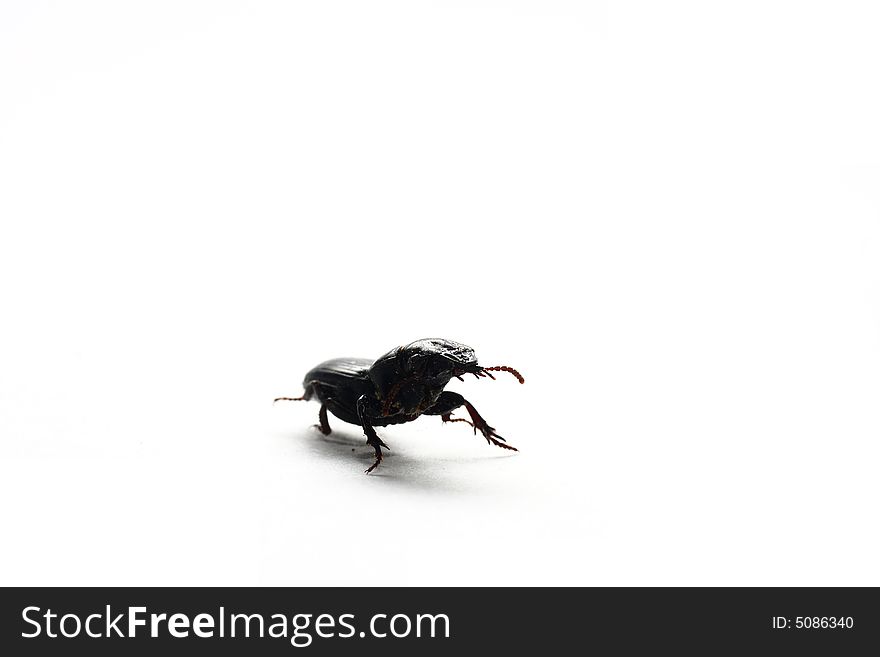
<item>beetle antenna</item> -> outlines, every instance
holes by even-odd
[[[275,398],[273,401],[273,404],[278,401],[308,401],[308,399],[304,396],[296,398],[284,397]]]
[[[513,368],[506,366],[495,366],[491,367],[482,368],[485,373],[489,376],[494,379],[494,377],[488,371],[503,371],[507,372],[511,374],[522,384],[525,382],[524,378],[518,371]]]

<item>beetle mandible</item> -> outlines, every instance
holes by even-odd
[[[478,429],[489,443],[508,450],[519,451],[501,438],[463,395],[443,389],[453,377],[463,380],[462,375],[471,374],[478,378],[488,377],[494,380],[493,371],[504,371],[513,375],[522,384],[525,380],[515,369],[505,366],[482,367],[478,363],[473,348],[445,339],[432,338],[419,340],[391,350],[377,360],[342,358],[325,361],[308,372],[303,380],[304,394],[300,397],[278,397],[274,401],[306,401],[316,397],[321,404],[318,427],[325,436],[331,433],[327,411],[345,422],[361,426],[366,436],[366,442],[375,450],[375,462],[364,472],[371,473],[381,463],[383,456],[381,448],[390,449],[377,435],[375,427],[411,422],[422,415],[439,415],[443,422],[464,422],[473,426],[475,435]],[[452,412],[463,405],[471,419],[451,418]]]

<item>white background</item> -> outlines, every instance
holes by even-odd
[[[0,11],[0,496],[2,584],[553,585],[880,585],[878,502],[880,350],[880,15],[874,2],[603,3],[487,2],[4,2]],[[318,361],[337,356],[376,357],[401,343],[436,335],[473,345],[484,365],[512,364],[527,378],[453,382],[521,453],[511,455],[436,417],[380,431],[393,450],[375,477],[362,474],[371,459],[359,429],[331,417],[334,434],[327,440],[314,430],[317,404],[270,404],[275,396],[301,394],[301,376]]]

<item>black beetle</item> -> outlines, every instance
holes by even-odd
[[[459,394],[443,390],[453,376],[461,380],[464,374],[495,379],[491,371],[507,371],[524,384],[524,379],[515,369],[505,366],[482,367],[477,362],[474,350],[467,346],[449,340],[435,338],[420,340],[392,350],[376,360],[345,358],[327,360],[309,371],[303,380],[304,394],[298,398],[280,397],[274,400],[310,400],[314,395],[321,403],[318,428],[327,436],[331,431],[327,416],[328,411],[345,422],[361,426],[367,438],[367,444],[374,448],[376,460],[365,472],[371,473],[382,461],[382,447],[390,449],[378,436],[374,427],[410,422],[422,415],[440,415],[443,422],[465,422],[481,432],[488,442],[502,448],[517,451],[488,424],[471,403]],[[451,419],[452,411],[463,405],[472,419]]]

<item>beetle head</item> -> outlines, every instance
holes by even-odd
[[[417,341],[399,349],[396,357],[407,375],[416,377],[427,383],[446,383],[454,376],[466,373],[477,373],[480,369],[473,349],[465,345],[448,340],[436,338],[430,338]]]
[[[460,379],[465,374],[473,374],[476,378],[484,377],[493,378],[492,371],[505,371],[514,376],[522,384],[525,379],[513,368],[505,366],[482,367],[477,362],[474,350],[465,345],[444,339],[432,338],[417,341],[389,352],[376,361],[369,370],[369,375],[376,389],[378,398],[382,403],[382,415],[401,413],[408,415],[419,415],[433,405],[451,378],[456,377]]]
[[[474,350],[465,345],[444,339],[432,338],[417,341],[389,352],[376,361],[370,369],[370,377],[376,387],[379,397],[385,404],[385,414],[389,413],[392,405],[407,413],[420,413],[432,405],[452,377],[468,373],[477,374],[483,370],[477,363]]]

